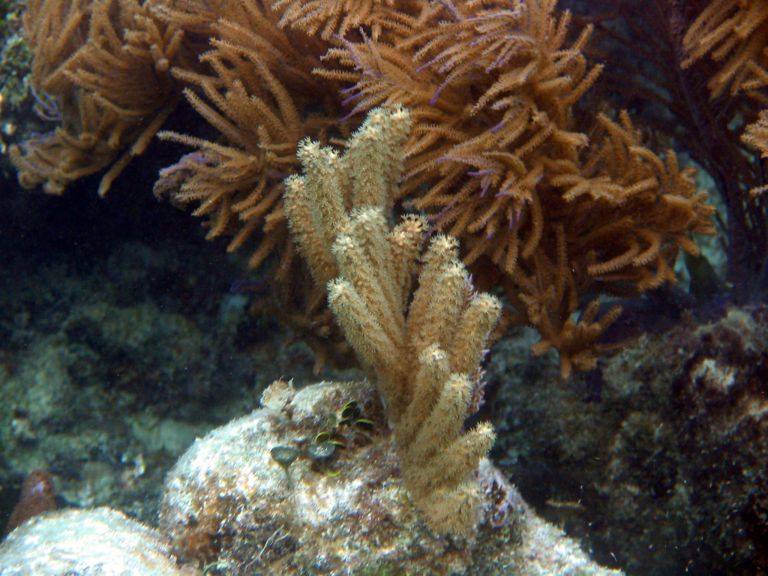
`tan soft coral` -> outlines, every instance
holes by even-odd
[[[577,322],[570,317],[578,308],[578,295],[596,291],[609,294],[634,295],[676,280],[673,268],[679,249],[696,256],[699,250],[688,234],[714,234],[713,207],[707,204],[707,195],[697,189],[692,169],[680,169],[675,152],[669,149],[663,159],[642,145],[640,135],[625,112],[615,120],[601,114],[598,118],[598,130],[593,134],[591,146],[583,151],[577,161],[551,160],[550,201],[545,209],[554,223],[554,240],[543,241],[533,259],[521,261],[521,271],[505,283],[510,299],[522,301],[528,310],[528,318],[542,334],[542,341],[533,348],[538,354],[554,346],[560,351],[562,375],[567,376],[573,367],[582,370],[594,368],[599,353],[607,348],[597,341],[602,332],[618,317],[619,307],[613,307],[598,319],[598,299],[589,303]]]
[[[707,84],[714,98],[729,90],[734,93],[742,89],[753,71],[763,67],[765,58],[764,49],[768,40],[768,0],[711,0],[688,29],[683,41],[683,47],[688,56],[682,66],[687,67],[707,55],[720,64],[719,70],[709,79]]]
[[[393,9],[402,7],[403,2],[396,0],[272,0],[272,8],[280,14],[280,26],[304,31],[310,36],[318,35],[326,41],[335,37],[343,37],[361,27],[371,27],[376,35],[383,26],[390,26]]]
[[[347,338],[374,379],[382,397],[396,439],[402,474],[412,499],[432,529],[444,533],[471,534],[480,518],[481,492],[473,472],[494,441],[491,426],[484,423],[467,430],[465,426],[479,378],[479,365],[488,336],[500,313],[500,302],[488,294],[476,294],[468,274],[458,259],[457,240],[441,235],[432,238],[423,254],[421,249],[427,229],[425,220],[411,215],[395,226],[388,224],[388,210],[403,168],[403,146],[411,126],[408,111],[398,108],[391,111],[376,109],[350,140],[346,155],[304,140],[299,152],[305,174],[288,179],[286,204],[291,230],[318,283],[327,284],[328,301]],[[418,288],[412,287],[417,274]]]
[[[768,6],[767,0],[711,0],[690,26],[684,38],[683,47],[687,56],[682,66],[687,67],[704,58],[710,58],[715,64],[715,71],[707,82],[712,100],[726,94],[733,98],[745,94],[763,109],[756,118],[754,106],[744,106],[741,112],[749,123],[744,130],[742,141],[755,150],[764,158],[768,149],[768,133],[765,120],[768,103]],[[754,186],[751,191],[752,199],[768,190],[768,185]]]

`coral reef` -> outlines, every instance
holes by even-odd
[[[508,299],[503,328],[513,323],[531,323],[543,336],[534,353],[557,349],[562,359],[562,374],[594,368],[598,355],[607,349],[597,339],[619,314],[618,307],[600,315],[596,295],[638,293],[675,279],[673,266],[678,250],[699,253],[688,233],[712,233],[711,210],[671,150],[660,156],[648,149],[625,114],[577,113],[576,107],[601,73],[602,65],[591,65],[583,53],[593,29],[588,25],[570,42],[571,14],[556,12],[556,1],[425,3],[406,1],[319,6],[294,2],[147,2],[145,6],[123,1],[108,14],[104,7],[91,11],[87,1],[71,6],[58,0],[39,0],[32,4],[25,23],[36,54],[32,84],[55,100],[64,122],[57,132],[11,151],[25,187],[41,184],[55,194],[79,176],[110,166],[99,189],[103,194],[131,156],[141,153],[181,93],[213,129],[216,137],[164,132],[163,137],[197,148],[163,172],[155,191],[181,204],[196,204],[195,213],[207,217],[210,237],[231,233],[230,251],[256,240],[251,266],[269,263],[281,318],[303,329],[320,357],[317,365],[345,352],[336,346],[341,337],[298,267],[284,221],[283,178],[299,167],[295,152],[299,139],[308,136],[324,143],[349,133],[364,113],[379,105],[403,104],[413,111],[414,129],[406,145],[406,166],[397,204],[425,211],[433,225],[460,238],[464,259],[481,286],[502,285]],[[123,76],[103,73],[103,64],[119,58],[124,73],[153,79],[139,87],[126,86]],[[115,32],[121,24],[128,28],[123,36]]]
[[[476,574],[563,572],[612,573],[592,563],[578,547],[526,509],[514,490],[487,461],[479,462],[493,436],[487,423],[464,431],[464,419],[475,411],[480,375],[478,366],[485,340],[499,309],[495,299],[473,293],[467,273],[456,258],[454,243],[442,236],[433,237],[422,264],[417,260],[424,226],[412,227],[416,219],[406,219],[384,242],[410,260],[391,258],[378,271],[382,285],[362,284],[338,247],[348,235],[370,259],[383,254],[374,249],[378,231],[387,230],[381,208],[396,178],[381,185],[333,190],[338,200],[341,191],[355,191],[362,204],[346,215],[349,231],[336,235],[334,253],[339,274],[332,287],[348,283],[348,290],[375,313],[400,299],[401,339],[418,352],[421,346],[430,351],[415,360],[424,366],[413,374],[401,368],[397,359],[381,362],[394,348],[366,346],[367,335],[349,328],[360,314],[347,314],[345,326],[389,405],[384,409],[370,383],[319,385],[295,393],[282,381],[264,395],[267,410],[237,421],[210,436],[226,435],[222,445],[198,442],[167,478],[160,530],[173,537],[176,552],[208,566],[208,570],[249,570],[293,538],[300,538],[308,558],[294,552],[277,557],[275,568],[282,569],[281,561],[304,563],[312,570],[336,569],[351,574],[381,566],[380,560],[395,570],[436,566],[438,570],[454,566]],[[359,173],[364,178],[395,174],[403,161],[386,130],[394,130],[401,142],[407,134],[408,114],[403,111],[372,113],[370,122],[353,137],[346,160],[371,169]],[[130,539],[118,530],[100,531],[102,538],[81,554],[66,554],[66,560],[87,567],[101,548],[115,543],[126,552],[110,561],[147,563],[155,560],[136,553]],[[12,567],[24,551],[26,530],[47,530],[49,520],[43,516],[16,529],[5,544]],[[361,515],[373,511],[369,532],[386,529],[392,544],[362,555]],[[332,151],[315,146],[317,156],[305,151],[307,174],[290,182],[292,190],[301,183],[312,189],[322,154],[334,156]],[[55,554],[34,560],[46,569],[59,569],[56,551],[64,546],[46,532],[39,537]],[[317,548],[328,543],[323,527],[333,528],[336,522],[349,550]],[[354,232],[356,219],[372,212],[380,217],[379,226]],[[249,520],[251,512],[273,514],[283,510],[280,524]],[[275,505],[244,501],[240,496],[254,490]],[[379,314],[376,321],[395,338],[390,322],[398,317]],[[292,463],[275,455],[278,448],[295,450],[298,456]],[[432,532],[423,519],[439,530],[461,533],[464,537],[445,538]],[[419,288],[410,295],[410,274],[421,267]],[[92,521],[80,515],[80,528],[69,531],[70,537],[88,529]],[[310,522],[309,511],[334,515],[326,521]],[[168,555],[160,540],[144,546]],[[388,161],[377,165],[369,163],[384,153]],[[286,486],[296,491],[296,498],[285,499]],[[359,258],[361,270],[374,262]],[[225,460],[232,456],[231,469],[212,454]],[[377,299],[377,292],[388,291],[389,298]],[[101,314],[99,324],[110,325],[106,315]],[[439,505],[446,500],[456,503],[454,508]],[[363,163],[358,144],[367,149]],[[392,557],[393,545],[403,556]],[[432,542],[433,551],[425,550],[425,542]],[[47,400],[55,405],[61,400],[53,396]],[[225,433],[234,429],[238,441]],[[67,392],[65,385],[50,392]],[[350,405],[360,412],[349,416]],[[267,535],[262,529],[275,526]]]
[[[62,506],[113,505],[149,524],[155,521],[163,474],[193,437],[253,408],[264,385],[281,376],[308,383],[312,360],[327,381],[356,380],[347,389],[316,414],[294,414],[288,387],[264,404],[279,414],[262,426],[275,444],[237,444],[247,473],[266,482],[262,492],[236,470],[228,477],[200,466],[229,495],[217,499],[204,481],[184,514],[166,520],[178,552],[214,572],[295,561],[309,572],[351,567],[361,573],[433,566],[438,551],[453,568],[478,561],[478,573],[602,571],[523,503],[504,478],[510,474],[528,503],[605,563],[636,574],[709,573],[757,574],[766,571],[765,385],[766,312],[758,303],[768,295],[768,199],[766,195],[768,2],[740,0],[369,0],[31,0],[23,23],[34,58],[27,92],[23,69],[28,53],[18,35],[17,2],[0,0],[4,43],[0,99],[0,152],[10,146],[21,185],[43,189],[53,196],[23,195],[4,181],[0,215],[0,388],[0,522],[8,519],[22,481],[35,467],[51,470]],[[378,121],[406,105],[413,128],[387,144],[387,164],[376,164],[369,152],[338,153],[374,108]],[[385,533],[390,549],[365,540],[374,560],[365,559],[353,535],[361,516],[343,505],[350,493],[359,502],[376,494],[409,533]],[[154,193],[203,217],[210,246],[191,240],[196,233],[147,194],[161,165]],[[340,521],[315,531],[289,493],[314,504],[319,493],[339,505],[308,510]],[[266,499],[293,529],[255,522],[270,518],[244,494]],[[128,221],[142,221],[141,231],[123,245],[111,243]],[[97,210],[85,194],[95,187],[111,196]],[[494,416],[496,471],[483,457],[494,439],[488,416]],[[42,117],[21,122],[19,96]],[[339,375],[332,370],[355,361],[366,371]],[[319,532],[344,547],[322,552]],[[111,253],[109,262],[91,257],[91,243]],[[703,256],[699,235],[716,232]],[[478,368],[492,342],[491,366]],[[72,253],[64,262],[50,257],[59,249]],[[486,342],[498,310],[503,318]],[[380,153],[381,133],[368,143]],[[717,279],[706,259],[719,261]]]

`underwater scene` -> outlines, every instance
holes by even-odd
[[[768,59],[768,0],[0,0],[0,576],[589,576],[768,576]]]

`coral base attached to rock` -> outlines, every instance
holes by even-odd
[[[269,574],[357,574],[380,573],[497,575],[508,574],[618,574],[594,565],[574,542],[564,537],[559,530],[536,517],[490,463],[485,461],[476,477],[486,496],[485,519],[472,538],[435,537],[417,515],[400,478],[396,452],[373,387],[366,382],[322,383],[297,391],[289,384],[279,380],[263,393],[264,408],[217,429],[195,443],[169,474],[161,510],[161,530],[171,535],[175,552],[208,567],[209,572],[232,575]],[[356,407],[355,419],[345,418],[350,402]],[[289,463],[283,456],[292,453],[295,458]]]

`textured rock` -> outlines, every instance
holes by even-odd
[[[73,509],[47,513],[30,520],[12,532],[0,546],[0,576],[76,576],[80,575],[97,576],[193,576],[201,573],[195,569],[177,566],[175,561],[170,555],[167,543],[155,530],[130,519],[120,512],[107,508],[99,508],[88,510],[77,510]]]
[[[483,463],[478,478],[486,493],[485,519],[473,539],[435,538],[417,516],[400,479],[394,448],[373,389],[367,383],[321,383],[296,391],[286,382],[275,382],[263,395],[264,408],[227,424],[197,441],[169,474],[161,507],[160,528],[172,538],[175,552],[228,575],[263,574],[357,574],[383,573],[444,574],[614,574],[593,564],[577,545],[530,512],[517,494],[488,462]],[[353,424],[338,424],[338,414],[349,401],[357,402],[361,417],[373,421],[372,431],[364,430]],[[326,460],[311,457],[319,435],[325,433],[344,445]],[[271,457],[271,449],[277,446],[293,447],[299,454],[286,470]]]
[[[618,562],[629,572],[639,575],[678,574],[722,574],[752,576],[768,571],[768,467],[768,306],[729,308],[718,320],[697,321],[693,316],[670,328],[645,333],[622,353],[603,361],[599,370],[564,383],[558,376],[556,362],[541,359],[526,367],[522,351],[506,340],[495,351],[486,373],[491,384],[500,387],[496,398],[499,459],[529,503],[548,519],[564,525],[570,534],[584,537],[602,562]]]

